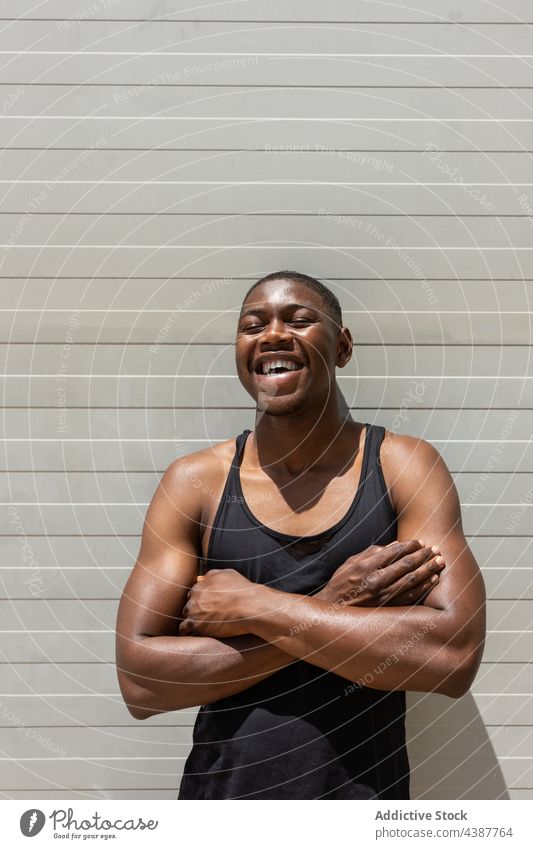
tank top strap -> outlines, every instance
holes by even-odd
[[[245,429],[235,437],[235,449],[226,480],[226,484],[224,492],[225,495],[236,495],[239,491],[239,468],[241,464],[247,437],[252,431],[249,429]]]
[[[369,440],[368,456],[369,466],[379,463],[380,447],[385,435],[385,429],[383,426],[375,424],[367,424],[367,437]]]
[[[242,458],[247,437],[251,433],[251,429],[244,429],[236,438],[236,448],[233,459],[232,463],[232,467],[236,467],[240,465]]]
[[[382,444],[386,434],[386,430],[384,426],[376,424],[371,424],[367,433],[367,438],[369,439],[368,452],[368,465],[367,472],[368,482],[364,494],[364,499],[367,504],[382,505],[386,510],[390,522],[395,524],[397,520],[397,516],[391,501],[388,489],[383,472],[380,454]]]
[[[247,428],[235,437],[235,449],[213,521],[210,536],[208,547],[207,557],[200,557],[199,570],[200,574],[204,574],[211,556],[212,551],[216,536],[219,532],[219,528],[224,528],[226,522],[224,521],[228,508],[238,497],[238,470],[242,457],[243,451],[247,436],[251,431]]]

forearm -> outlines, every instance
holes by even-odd
[[[258,636],[251,634],[221,640],[209,637],[163,636],[146,637],[138,642],[128,658],[128,669],[121,669],[127,678],[129,691],[127,702],[133,716],[140,719],[159,713],[201,705],[242,692],[294,661],[294,657],[286,653],[279,647],[271,645]]]
[[[454,629],[448,612],[427,606],[362,608],[333,605],[315,598],[279,592],[263,586],[257,593],[253,610],[247,611],[247,624],[251,631],[294,658],[299,658],[355,682],[380,690],[402,689],[427,692],[435,691],[455,696],[463,689],[461,681],[465,651],[454,644]]]

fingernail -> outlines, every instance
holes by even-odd
[[[438,556],[435,562],[439,565],[444,563],[444,559],[442,556]]]
[[[425,547],[425,542],[422,540],[418,540],[419,545],[423,547],[424,545]]]
[[[434,575],[431,579],[431,583],[435,583],[439,580],[438,575]]]
[[[431,549],[434,553],[440,553],[440,548],[438,546],[434,545],[433,545]]]

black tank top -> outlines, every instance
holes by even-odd
[[[380,690],[354,684],[340,676],[299,659],[243,692],[200,706],[193,732],[193,747],[185,764],[178,799],[409,799],[409,766],[405,743],[405,692]],[[236,449],[211,531],[205,568],[234,568],[251,580],[282,591],[310,595],[322,588],[334,572],[349,557],[374,544],[384,545],[396,539],[397,524],[380,465],[379,452],[385,428],[366,423],[361,475],[358,487],[347,513],[336,524],[320,533],[303,537],[277,532],[258,521],[245,501],[241,487],[239,469],[248,430],[236,437]]]

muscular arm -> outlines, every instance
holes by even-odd
[[[199,705],[243,691],[279,669],[293,662],[293,658],[278,647],[267,644],[258,636],[250,634],[223,639],[178,635],[179,621],[188,591],[197,579],[200,550],[201,503],[198,489],[191,485],[190,467],[193,460],[189,457],[175,462],[165,473],[147,511],[138,558],[122,594],[118,610],[116,630],[116,661],[119,684],[125,703],[133,717],[142,719],[157,713]]]
[[[237,593],[232,616],[244,620],[249,630],[295,658],[300,658],[356,682],[381,690],[398,689],[440,692],[455,698],[465,693],[475,676],[482,656],[485,630],[485,597],[482,577],[463,534],[458,496],[450,474],[438,452],[427,442],[409,437],[396,437],[391,434],[382,454],[389,477],[398,519],[398,538],[419,538],[439,546],[447,564],[442,578],[429,595],[424,606],[370,608],[335,607],[317,598],[282,593],[267,587],[253,585],[252,591]]]

